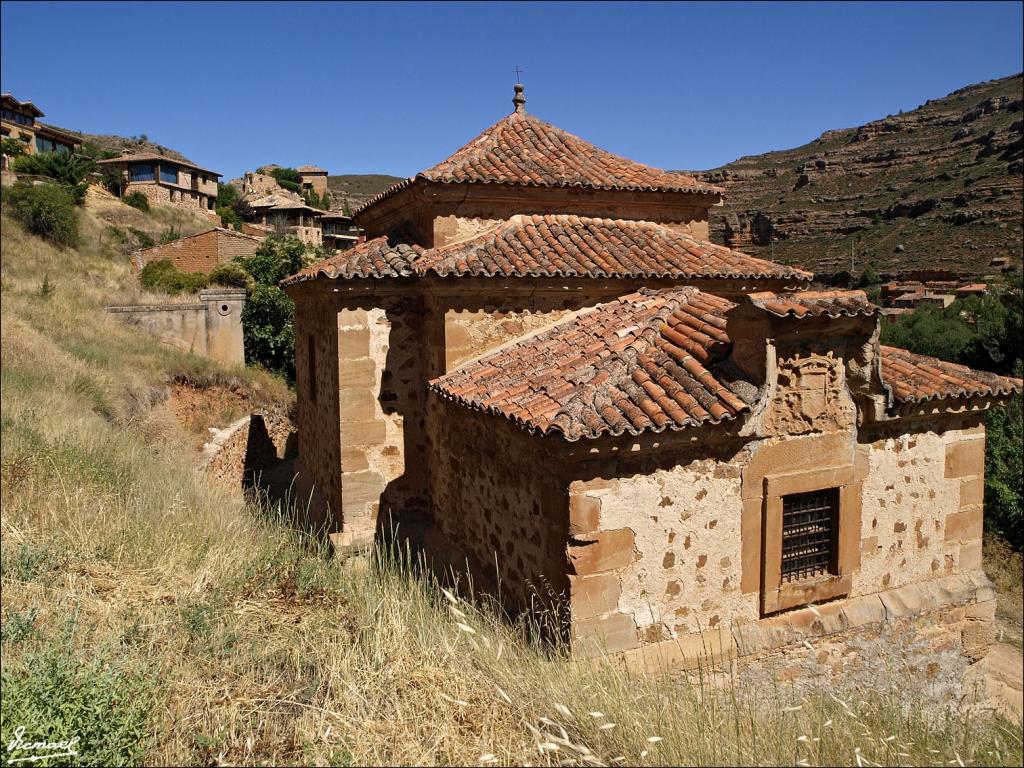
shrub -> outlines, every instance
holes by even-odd
[[[40,650],[33,650],[4,665],[1,673],[3,694],[0,703],[3,743],[6,748],[17,740],[16,728],[24,726],[21,743],[73,741],[77,757],[65,758],[64,764],[104,765],[132,765],[140,763],[152,740],[151,718],[157,701],[155,677],[127,666],[108,653],[86,655],[69,647],[72,642],[70,630],[65,636],[47,641]],[[29,757],[29,752],[8,752],[7,757]],[[20,633],[30,637],[36,633],[28,629]],[[43,764],[60,764],[46,760]]]
[[[153,246],[156,244],[151,235],[144,231],[134,227],[129,227],[128,230],[135,238],[140,248],[148,248]]]
[[[249,276],[243,267],[238,262],[228,262],[230,263],[221,264],[214,268],[209,275],[209,283],[212,285],[218,285],[222,286],[244,288],[248,287],[250,280]]]
[[[184,292],[193,292],[206,288],[210,281],[204,273],[187,273],[180,270],[168,259],[158,259],[146,264],[140,274],[140,283],[145,289],[171,294],[176,294]]]
[[[174,241],[180,239],[181,235],[180,230],[172,225],[170,225],[160,233],[159,242],[162,244],[166,244]]]
[[[12,158],[19,157],[25,154],[25,145],[20,141],[10,138],[3,138],[0,141],[0,153]]]
[[[240,231],[243,220],[234,207],[216,207],[216,214],[221,217],[223,226]]]
[[[985,478],[985,522],[986,528],[1004,539],[1017,551],[1024,549],[1024,493],[1021,482],[1021,473],[1024,462],[1024,420],[1022,416],[1022,398],[1019,394],[1006,408],[991,409],[985,413],[986,435]]]
[[[8,204],[12,216],[23,224],[32,233],[45,239],[58,246],[72,247],[78,244],[79,236],[79,220],[72,194],[61,184],[35,184],[24,181],[19,181],[5,192],[4,201]]]
[[[148,199],[145,195],[138,191],[130,192],[122,198],[122,202],[143,212],[148,213],[150,210],[150,205]]]
[[[18,157],[12,162],[12,168],[17,172],[48,177],[68,186],[73,187],[83,184],[86,177],[95,172],[98,166],[92,158],[79,154],[67,152],[49,152]],[[82,195],[84,200],[84,189]]]

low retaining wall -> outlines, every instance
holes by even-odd
[[[245,300],[245,291],[241,289],[209,289],[200,291],[198,303],[178,303],[119,306],[109,306],[105,309],[125,323],[137,326],[155,335],[167,344],[232,365],[245,365],[241,314]]]

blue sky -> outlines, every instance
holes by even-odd
[[[2,2],[2,89],[36,102],[56,125],[95,133],[144,134],[231,178],[264,163],[325,165],[332,173],[389,173],[405,177],[434,164],[511,110],[513,66],[522,67],[529,111],[607,149],[659,167],[700,169],[717,166],[740,156],[801,145],[828,129],[854,126],[919,104],[971,83],[1022,71],[1022,3],[575,3],[407,4],[255,3],[64,3]]]

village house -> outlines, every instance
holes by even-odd
[[[168,243],[157,245],[137,251],[132,255],[132,264],[137,271],[141,271],[149,262],[167,259],[182,272],[209,273],[218,265],[227,263],[237,258],[247,258],[252,256],[261,243],[263,238],[246,234],[222,227],[215,227],[205,231],[179,238]]]
[[[266,196],[246,201],[252,211],[255,225],[243,226],[243,232],[264,235],[275,234],[283,236],[290,235],[294,236],[307,245],[319,246],[323,243],[321,220],[325,212],[310,206],[281,191]]]
[[[879,345],[879,310],[859,291],[809,292],[811,273],[708,243],[708,213],[724,194],[718,187],[620,158],[527,113],[522,86],[516,85],[513,111],[447,159],[378,195],[354,214],[368,239],[283,281],[295,304],[298,449],[296,488],[341,551],[364,546],[395,526],[438,566],[469,573],[477,590],[500,596],[508,611],[554,608],[575,654],[618,652],[639,663],[735,660],[742,667],[768,668],[782,653],[796,676],[852,674],[886,668],[867,658],[874,648],[922,672],[938,694],[954,695],[990,642],[995,596],[981,568],[984,411],[1019,391],[1022,383]]]
[[[38,122],[37,118],[45,116],[43,112],[30,101],[20,101],[7,92],[0,96],[0,131],[3,138],[18,141],[23,145],[25,154],[56,152],[72,152],[82,141],[72,134],[57,128]],[[4,155],[4,168],[9,159]]]
[[[321,218],[321,224],[323,244],[336,250],[346,250],[364,239],[352,216],[338,211],[325,211]]]
[[[319,197],[323,197],[328,191],[328,186],[327,181],[328,171],[320,167],[309,165],[303,165],[296,169],[300,175],[300,183],[304,191],[310,191],[314,193]]]
[[[101,168],[113,170],[122,174],[125,182],[124,193],[140,192],[153,204],[173,205],[194,210],[214,212],[220,173],[205,169],[185,160],[176,159],[155,153],[136,153],[126,150],[120,157],[97,161]]]

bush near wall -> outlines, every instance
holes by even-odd
[[[1024,322],[1022,303],[1021,276],[1006,285],[995,287],[995,293],[955,302],[948,308],[920,307],[895,324],[882,326],[881,343],[1000,374],[1021,377],[1024,372],[1020,344]],[[1021,397],[1017,396],[1007,407],[990,410],[985,414],[986,434],[985,523],[987,530],[1003,538],[1019,551],[1024,547],[1024,490],[1022,486],[1022,470],[1024,434]]]
[[[140,276],[141,285],[148,290],[172,294],[178,294],[184,292],[194,292],[207,287],[209,283],[208,275],[201,273],[187,273],[180,270],[168,259],[157,259],[146,264],[141,271]]]
[[[150,210],[150,206],[148,198],[140,192],[136,191],[128,194],[122,198],[122,202],[143,212],[148,213]]]
[[[242,316],[246,361],[283,374],[293,384],[295,376],[293,319],[294,315],[294,303],[278,285],[280,281],[323,255],[323,250],[306,246],[293,236],[281,238],[273,236],[267,238],[250,257],[237,260],[251,278],[253,283],[246,300]]]
[[[58,246],[65,247],[75,247],[79,240],[79,218],[73,195],[64,185],[36,183],[21,180],[3,192],[3,203],[13,217],[18,220],[32,233]]]

